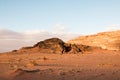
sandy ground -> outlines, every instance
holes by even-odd
[[[28,54],[30,53],[24,54],[0,54],[0,80],[120,80],[120,53],[115,51],[109,52],[109,51],[107,52],[102,53],[98,52],[89,54],[62,54],[64,55],[56,54],[48,54],[36,53]]]

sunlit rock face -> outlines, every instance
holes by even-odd
[[[100,47],[104,49],[113,50],[120,50],[120,30],[116,30],[118,31],[103,32],[97,34],[84,36],[81,36],[75,39],[69,41],[66,43],[77,44],[81,44],[85,45],[94,46]]]

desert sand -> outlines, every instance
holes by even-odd
[[[96,52],[91,52],[84,54],[56,54],[38,53],[33,53],[19,54],[9,53],[5,54],[0,54],[0,80],[120,80],[120,52],[116,51],[105,51],[100,53],[100,51]]]

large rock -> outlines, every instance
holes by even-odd
[[[82,45],[70,44],[66,44],[65,42],[58,38],[49,38],[51,39],[47,39],[43,41],[41,41],[31,47],[24,47],[17,51],[21,52],[34,53],[38,52],[43,53],[53,53],[57,54],[60,53],[58,54],[71,53],[76,54],[77,53],[81,53],[91,48],[88,46]]]
[[[81,44],[78,45],[74,44],[70,44],[66,43],[60,39],[58,38],[49,38],[51,39],[47,39],[43,41],[41,41],[31,47],[24,47],[19,50],[18,51],[18,52],[22,52],[23,54],[23,52],[28,53],[39,53],[37,52],[42,53],[47,53],[62,54],[66,53],[69,54],[67,53],[71,54],[69,53],[73,54],[82,53],[88,51],[93,50],[93,47],[85,45],[81,45]]]
[[[65,42],[58,38],[49,38],[51,39],[47,39],[43,41],[41,41],[34,45],[33,47],[39,47],[39,49],[48,53],[63,53],[61,54],[66,53],[73,53],[75,54],[81,52],[83,51],[80,49],[81,48],[76,45],[72,44],[66,44]]]
[[[57,38],[49,38],[51,39],[47,39],[43,41],[41,41],[34,45],[33,47],[38,47],[39,49],[44,51],[50,53],[62,53],[63,52],[65,47],[64,46],[65,43],[61,40]],[[43,49],[44,49],[45,50],[43,50]]]

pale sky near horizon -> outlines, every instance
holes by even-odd
[[[0,52],[8,51],[10,50],[17,49],[23,46],[32,45],[39,41],[52,37],[58,37],[66,41],[74,38],[81,34],[90,34],[104,31],[109,30],[113,30],[120,29],[120,0],[0,0],[0,44],[1,44],[0,48]]]
[[[110,27],[115,27],[119,28],[120,26],[120,0],[0,0],[0,28],[4,28],[16,31],[36,30],[44,30],[51,31],[52,28],[57,25],[62,25],[68,29],[72,32],[76,32],[80,34],[85,33],[92,33],[104,31],[106,29]]]

